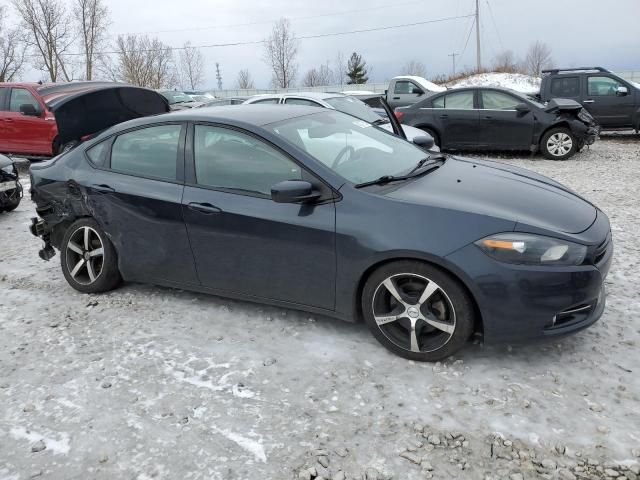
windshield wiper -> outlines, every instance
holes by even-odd
[[[382,176],[377,179],[371,181],[360,183],[355,185],[355,188],[360,188],[373,185],[383,185],[392,182],[405,180],[423,175],[440,167],[440,164],[435,163],[429,163],[428,168],[422,169],[419,173],[413,170],[409,173],[401,176],[387,175]]]
[[[430,161],[434,162],[439,160],[446,161],[447,157],[446,156],[442,154],[437,154],[439,155],[430,155],[420,160],[413,169],[409,171],[406,175],[410,175],[419,170],[429,161]],[[431,165],[431,163],[428,164]]]
[[[389,120],[384,118],[380,118],[372,122],[373,125],[380,125],[384,124],[389,123]]]

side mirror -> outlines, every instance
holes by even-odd
[[[39,116],[39,112],[33,104],[21,104],[19,108],[20,113],[27,116]]]
[[[415,145],[425,150],[428,150],[434,147],[435,143],[434,139],[432,136],[425,133],[424,135],[419,135],[413,138],[412,141]]]
[[[274,202],[279,203],[301,203],[314,201],[320,197],[320,192],[314,190],[312,184],[306,181],[298,180],[288,180],[277,183],[271,187],[271,197]]]
[[[628,90],[627,87],[623,86],[619,86],[616,90],[616,95],[619,96],[625,96],[628,94]]]
[[[530,107],[525,103],[520,103],[516,105],[515,109],[518,113],[523,114],[530,112]]]
[[[424,94],[424,91],[422,89],[415,87],[413,87],[412,92],[410,93],[419,95],[419,96]]]

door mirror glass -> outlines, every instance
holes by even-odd
[[[19,108],[20,112],[24,115],[29,116],[38,116],[39,114],[38,110],[37,110],[33,104],[21,104]]]
[[[617,96],[625,96],[628,94],[628,90],[627,87],[623,86],[619,86],[616,91]]]
[[[423,134],[425,135],[420,135],[413,138],[412,142],[417,146],[423,149],[427,150],[432,149],[435,143],[434,140],[432,136],[427,134]]]
[[[530,110],[529,106],[525,103],[520,103],[515,106],[515,110],[519,113],[524,114],[529,112]]]
[[[271,197],[274,202],[279,203],[301,203],[314,201],[320,197],[320,192],[314,190],[312,184],[306,181],[300,180],[287,180],[277,183],[271,187]]]

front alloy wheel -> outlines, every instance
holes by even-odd
[[[564,128],[559,128],[551,130],[544,135],[541,143],[543,155],[548,159],[557,160],[565,160],[574,154],[578,148],[577,141],[568,129]]]
[[[473,307],[468,295],[455,279],[441,270],[419,262],[399,262],[384,267],[373,275],[366,284],[363,294],[363,311],[368,325],[373,334],[385,347],[405,358],[423,361],[435,361],[445,358],[461,348],[472,332],[473,322]]]

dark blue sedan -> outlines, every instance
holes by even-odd
[[[605,305],[604,279],[611,263],[613,248],[608,217],[592,204],[550,178],[499,163],[428,154],[410,143],[358,119],[336,111],[310,107],[250,105],[199,109],[139,118],[112,126],[50,161],[31,166],[32,195],[39,215],[30,229],[46,242],[40,257],[50,259],[59,249],[63,274],[74,289],[88,293],[109,291],[123,281],[145,282],[310,311],[352,321],[363,319],[382,345],[402,357],[422,361],[437,361],[459,350],[474,332],[481,332],[487,341],[510,341],[562,335],[590,326],[601,316]],[[80,133],[81,124],[65,131]]]

